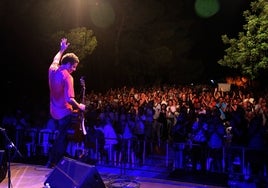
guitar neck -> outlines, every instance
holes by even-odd
[[[82,87],[82,103],[85,104],[85,92],[86,88],[85,86],[85,82],[83,78],[83,76],[80,80]],[[84,111],[82,111],[81,114],[82,121],[81,124],[81,128],[84,135],[88,134],[87,133],[85,126],[84,122],[85,124]]]

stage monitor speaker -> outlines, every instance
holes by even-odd
[[[0,183],[5,179],[7,172],[7,160],[5,150],[0,150]]]
[[[105,188],[105,185],[102,179],[95,166],[84,163],[65,157],[57,164],[49,175],[47,179],[45,180],[44,185],[49,184],[51,188]]]

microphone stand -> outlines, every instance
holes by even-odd
[[[10,167],[11,159],[11,149],[14,148],[17,153],[18,153],[20,157],[23,157],[19,150],[17,148],[14,144],[10,139],[7,134],[5,129],[0,127],[0,131],[3,133],[7,144],[6,148],[8,149],[8,188],[11,188],[11,165]]]

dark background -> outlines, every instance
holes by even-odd
[[[91,55],[81,61],[81,66],[74,75],[77,81],[81,75],[86,77],[87,91],[94,90],[101,91],[111,88],[126,86],[147,86],[159,84],[176,84],[205,83],[212,79],[221,81],[226,75],[238,72],[218,65],[217,61],[223,57],[225,47],[221,40],[221,35],[226,34],[230,37],[236,37],[245,22],[242,12],[249,8],[250,0],[219,0],[220,8],[218,12],[210,17],[201,17],[196,14],[195,7],[195,0],[105,0],[100,1],[87,0],[41,0],[37,1],[33,0],[3,0],[0,4],[2,58],[1,62],[2,70],[1,79],[4,94],[8,101],[24,98],[36,98],[41,101],[48,99],[47,75],[48,67],[59,48],[59,41],[51,41],[51,34],[61,30],[67,31],[76,27],[86,27],[93,30],[97,38],[98,46]],[[100,23],[92,18],[94,11],[103,10],[99,7],[103,3],[108,3],[114,12],[114,18],[109,14],[104,14],[105,11],[95,12],[95,18],[100,19]],[[171,52],[171,58],[165,62],[158,61],[160,56],[157,50],[167,50],[167,54]],[[120,48],[118,54],[114,51],[116,47]],[[155,59],[150,53],[157,55]],[[120,39],[117,38],[120,32]]]

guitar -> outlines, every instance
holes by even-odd
[[[80,79],[80,83],[82,87],[82,103],[85,104],[85,90],[86,90],[84,77],[81,77]],[[83,133],[85,136],[87,133],[85,126],[85,121],[84,112],[81,112],[81,124],[80,129]]]

